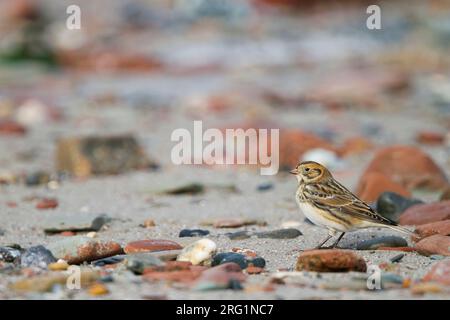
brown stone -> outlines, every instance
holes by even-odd
[[[333,272],[345,272],[352,271],[365,272],[367,267],[364,259],[358,256],[351,251],[347,250],[333,249],[326,249],[322,250],[313,250],[302,252],[298,258],[296,266],[297,271]]]
[[[248,274],[259,274],[264,271],[264,268],[252,266],[248,266],[246,270]]]
[[[357,195],[363,200],[367,202],[372,202],[376,201],[381,194],[388,191],[397,193],[405,197],[410,197],[411,195],[409,191],[399,184],[393,181],[385,175],[375,172],[366,174],[363,178],[359,183],[359,186],[357,191]]]
[[[418,204],[413,206],[409,208],[400,216],[399,221],[400,225],[421,225],[450,219],[450,201],[443,201],[439,202],[426,204]]]
[[[431,223],[420,225],[415,229],[415,232],[420,236],[418,237],[424,238],[433,235],[438,234],[446,236],[450,235],[450,220],[446,220],[442,221],[434,222]]]
[[[415,246],[418,252],[424,255],[430,255],[435,254],[447,256],[450,256],[450,237],[441,235],[435,235],[428,237],[421,240]]]
[[[438,145],[444,143],[445,139],[445,135],[442,134],[437,132],[423,131],[418,133],[416,137],[416,141],[423,144]]]
[[[446,285],[450,285],[450,260],[444,260],[438,262],[434,264],[428,273],[424,276],[423,281],[431,281],[441,283]]]
[[[78,138],[66,138],[59,141],[57,145],[56,158],[57,170],[70,173],[77,177],[86,177],[90,175],[116,174],[132,170],[149,168],[153,165],[134,137],[125,135],[126,136],[95,137],[97,136]]]
[[[182,249],[182,247],[177,243],[173,241],[167,240],[153,239],[148,240],[144,240],[136,241],[128,243],[124,249],[125,253],[130,254],[130,253],[145,252],[160,251],[173,250]]]
[[[58,205],[58,201],[55,199],[48,198],[44,198],[40,200],[39,201],[36,205],[36,208],[39,209],[43,210],[44,209],[53,209],[57,207]]]
[[[186,270],[168,271],[147,272],[142,276],[144,280],[151,281],[164,281],[175,282],[190,283],[197,279],[201,274],[203,270],[190,269]]]
[[[311,133],[304,132],[300,130],[290,129],[292,130],[282,130],[280,133],[279,147],[280,157],[280,166],[282,169],[289,170],[295,167],[301,159],[304,153],[311,149],[319,148],[337,152],[337,150],[331,143],[320,137]]]
[[[339,150],[339,154],[343,156],[355,155],[360,154],[366,152],[370,150],[374,147],[373,143],[368,139],[364,137],[353,137],[346,140],[345,140]]]
[[[411,247],[380,247],[376,249],[378,250],[391,251],[414,252],[417,250],[415,248]]]
[[[0,124],[0,135],[24,135],[27,131],[25,127],[18,123],[13,121],[1,121]]]
[[[443,172],[429,156],[418,148],[410,146],[401,146],[393,146],[381,149],[377,152],[362,176],[359,184],[357,188],[357,193],[360,194],[367,175],[373,173],[378,173],[383,174],[404,187],[409,190],[420,188],[432,190],[442,190],[448,186],[447,180]]]
[[[201,285],[203,283],[212,283],[216,286],[221,287],[227,287],[231,281],[236,281],[240,282],[245,281],[246,277],[239,265],[233,262],[228,262],[230,263],[225,263],[208,269],[203,272],[197,281],[197,285]]]

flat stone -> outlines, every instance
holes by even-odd
[[[97,216],[73,215],[65,217],[51,217],[44,222],[44,231],[47,233],[58,233],[66,231],[81,232],[94,231],[98,231],[107,223],[112,219],[104,214],[102,214]]]
[[[367,267],[364,259],[358,256],[351,251],[347,250],[333,249],[326,249],[322,250],[313,250],[302,252],[298,258],[296,266],[297,271],[333,272],[350,272],[348,271],[366,272]]]
[[[356,249],[359,250],[376,250],[381,247],[407,247],[408,245],[407,241],[404,239],[400,237],[396,236],[384,236],[382,237],[378,237],[371,239],[362,241],[357,244]]]
[[[241,269],[245,269],[250,266],[260,268],[264,268],[266,263],[262,257],[256,257],[252,258],[243,254],[234,252],[223,252],[225,253],[220,253],[214,256],[212,262],[212,266],[214,266],[222,264],[231,262],[235,263],[239,265]]]
[[[162,251],[152,252],[151,254],[159,259],[163,261],[171,261],[176,260],[179,255],[181,254],[182,250],[164,250],[166,251]]]
[[[170,240],[154,239],[147,240],[143,240],[135,241],[128,243],[124,249],[125,253],[130,254],[130,253],[147,252],[159,251],[174,250],[182,249],[182,246],[175,242]]]
[[[450,237],[441,235],[434,235],[423,239],[416,243],[416,248],[418,252],[424,255],[428,255],[437,254],[446,256],[450,256]]]
[[[145,268],[157,266],[158,267],[165,265],[163,261],[151,253],[136,253],[134,254],[130,254],[125,257],[125,262],[127,269],[137,274],[142,274]]]
[[[247,239],[251,237],[252,235],[252,233],[244,230],[245,231],[240,231],[231,233],[227,233],[226,235],[229,239],[234,240],[238,240]]]
[[[52,243],[48,245],[48,248],[57,259],[62,259],[66,261],[70,264],[79,264],[83,262],[89,262],[123,253],[121,246],[117,243],[112,241],[103,241],[81,236],[72,236]]]
[[[400,216],[399,221],[400,225],[420,225],[439,221],[448,220],[450,219],[450,201],[443,201],[439,202],[426,204],[421,204],[415,205],[409,208]]]
[[[446,220],[442,221],[439,221],[426,224],[420,225],[416,227],[415,232],[420,236],[418,237],[424,238],[433,235],[438,234],[446,236],[450,236],[450,220]]]
[[[58,206],[58,202],[57,199],[49,198],[43,198],[38,201],[36,205],[36,208],[42,210],[50,209],[54,209]]]
[[[35,246],[28,249],[21,255],[20,259],[20,263],[21,267],[33,267],[46,268],[50,264],[56,262],[56,259],[51,252],[43,246],[39,245],[40,246]]]
[[[192,237],[205,236],[209,234],[210,233],[208,230],[196,229],[184,229],[180,231],[179,236],[180,237]]]
[[[293,239],[298,237],[302,234],[300,230],[293,228],[287,228],[283,229],[280,229],[274,230],[255,233],[256,237],[259,238],[281,239]]]

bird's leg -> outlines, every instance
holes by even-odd
[[[328,235],[325,240],[321,242],[318,246],[315,247],[315,249],[321,249],[324,244],[333,236],[332,234],[328,234]]]
[[[345,232],[342,232],[340,236],[338,238],[331,246],[333,248],[335,248],[339,242],[345,234]]]

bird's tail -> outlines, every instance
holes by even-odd
[[[404,227],[397,225],[385,225],[385,227],[387,227],[397,231],[401,232],[410,236],[415,236],[416,234],[412,231]]]

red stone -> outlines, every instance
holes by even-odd
[[[368,139],[364,137],[353,137],[344,141],[344,142],[339,151],[339,155],[346,156],[360,154],[366,152],[370,150],[374,147],[373,143]]]
[[[167,240],[153,239],[148,240],[143,240],[131,242],[127,244],[124,250],[127,254],[131,253],[144,252],[160,251],[171,250],[175,250],[182,249],[182,246],[177,243],[173,241]]]
[[[367,267],[364,259],[358,256],[349,250],[333,249],[325,249],[323,250],[313,250],[302,252],[298,258],[296,266],[297,271],[333,272],[346,272],[351,271],[366,272]]]
[[[450,256],[450,237],[441,235],[434,235],[429,237],[428,237],[421,240],[416,244],[416,248],[418,252],[424,255],[430,255],[435,254],[447,256]]]
[[[436,234],[438,234],[446,236],[450,235],[450,220],[446,220],[442,221],[434,222],[431,223],[420,225],[415,229],[415,233],[416,233],[422,238],[423,238]]]
[[[423,281],[428,281],[441,283],[446,285],[450,285],[450,260],[444,260],[438,262],[434,264],[429,272],[424,276]]]
[[[259,274],[264,271],[264,269],[259,267],[252,266],[248,266],[246,270],[248,274]]]
[[[448,183],[444,173],[429,156],[418,148],[410,146],[393,146],[381,149],[378,151],[362,176],[357,190],[360,191],[362,188],[361,184],[365,180],[367,175],[371,173],[378,173],[383,174],[404,187],[409,190],[420,188],[432,190],[442,190],[448,186]]]
[[[18,123],[13,121],[1,121],[0,124],[0,134],[3,135],[24,135],[27,131],[25,127]]]
[[[445,139],[445,135],[435,132],[423,131],[418,133],[416,137],[416,141],[420,143],[434,145],[438,145],[444,143]]]
[[[59,234],[59,235],[68,237],[69,236],[75,236],[76,234],[75,232],[71,231],[64,231],[60,233]]]
[[[450,201],[443,201],[439,202],[426,204],[418,204],[413,206],[409,208],[400,216],[399,221],[400,225],[421,225],[450,219]]]
[[[245,281],[246,277],[239,265],[233,262],[228,262],[230,263],[225,263],[211,268],[204,271],[198,279],[196,283],[207,282],[214,283],[220,286],[227,286],[232,280],[241,282]]]
[[[149,272],[142,275],[143,279],[150,281],[162,281],[160,280],[174,282],[190,283],[195,280],[201,275],[202,271],[198,270],[192,270],[165,271]]]
[[[409,191],[399,184],[393,181],[386,176],[376,172],[366,174],[360,182],[358,189],[356,193],[361,199],[367,202],[375,202],[382,193],[387,191],[394,192],[401,195],[405,197],[410,197],[411,195]]]
[[[55,199],[47,198],[43,198],[36,204],[36,208],[39,209],[53,209],[57,207],[58,205],[58,201]]]
[[[376,249],[378,250],[391,251],[414,252],[417,250],[415,248],[411,247],[380,247]]]
[[[291,169],[295,167],[301,159],[304,153],[311,149],[319,148],[337,152],[337,150],[331,143],[320,137],[314,134],[292,129],[293,130],[282,130],[280,133],[279,147],[280,157],[280,167],[284,169]]]

